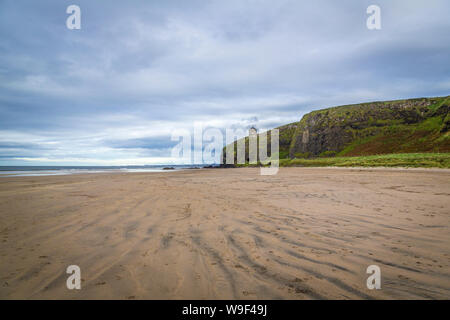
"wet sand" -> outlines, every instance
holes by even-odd
[[[181,172],[93,174],[62,176],[0,178],[0,299],[305,299],[450,299],[450,170],[441,170],[281,168],[276,176],[260,176],[258,168],[189,170]],[[81,290],[67,290],[66,285],[66,267],[77,264],[81,269]],[[381,290],[369,290],[366,286],[366,267],[374,264],[381,268]]]

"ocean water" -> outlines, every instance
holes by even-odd
[[[146,166],[0,166],[0,177],[36,176],[63,175],[93,173],[119,172],[170,172],[176,170],[184,170],[196,168],[201,168],[205,165],[148,165]],[[174,170],[162,170],[167,167],[174,168]]]

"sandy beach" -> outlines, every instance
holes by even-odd
[[[450,170],[282,168],[276,176],[260,176],[257,168],[237,169],[207,169],[157,173],[84,174],[79,175],[0,178],[0,299],[359,299],[450,299]],[[77,264],[81,269],[82,290],[67,290],[66,285],[66,267]],[[370,264],[381,267],[382,286],[380,290],[368,290],[366,269]]]

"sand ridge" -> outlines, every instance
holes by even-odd
[[[7,299],[353,299],[450,299],[450,220],[449,216],[450,172],[445,170],[422,170],[282,168],[276,176],[260,176],[257,168],[189,170],[181,172],[93,174],[62,176],[0,178],[0,299]],[[368,290],[366,286],[366,267],[373,264],[380,266],[382,274],[382,290]],[[66,267],[73,264],[81,266],[82,290],[67,290],[65,283],[67,278]]]

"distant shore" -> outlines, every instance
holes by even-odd
[[[143,165],[141,166],[131,165],[129,166],[0,166],[0,178],[8,177],[31,176],[67,175],[78,174],[116,173],[151,173],[162,172],[170,170],[179,170],[196,169],[201,168],[197,165]]]
[[[283,168],[275,176],[260,176],[258,168],[239,168],[223,170],[202,169],[153,173],[108,173],[29,177],[4,177],[0,182],[0,299],[329,299],[450,299],[450,239],[448,210],[450,191],[450,171],[445,169]],[[382,275],[382,290],[369,290],[366,286],[368,265],[379,265]],[[68,290],[66,268],[70,265],[78,265],[81,270],[81,290]]]
[[[336,168],[340,167],[359,168],[373,168],[377,167],[384,168],[433,168],[450,169],[450,153],[407,153],[405,154],[393,154],[375,155],[351,157],[300,158],[286,159],[280,159],[279,164],[280,167],[327,167]],[[237,165],[200,164],[182,165],[158,165],[136,166],[0,166],[0,178],[10,177],[29,176],[68,175],[72,174],[95,173],[126,173],[165,172],[175,170],[208,169],[222,168],[255,167],[262,165],[251,165],[247,164]]]

